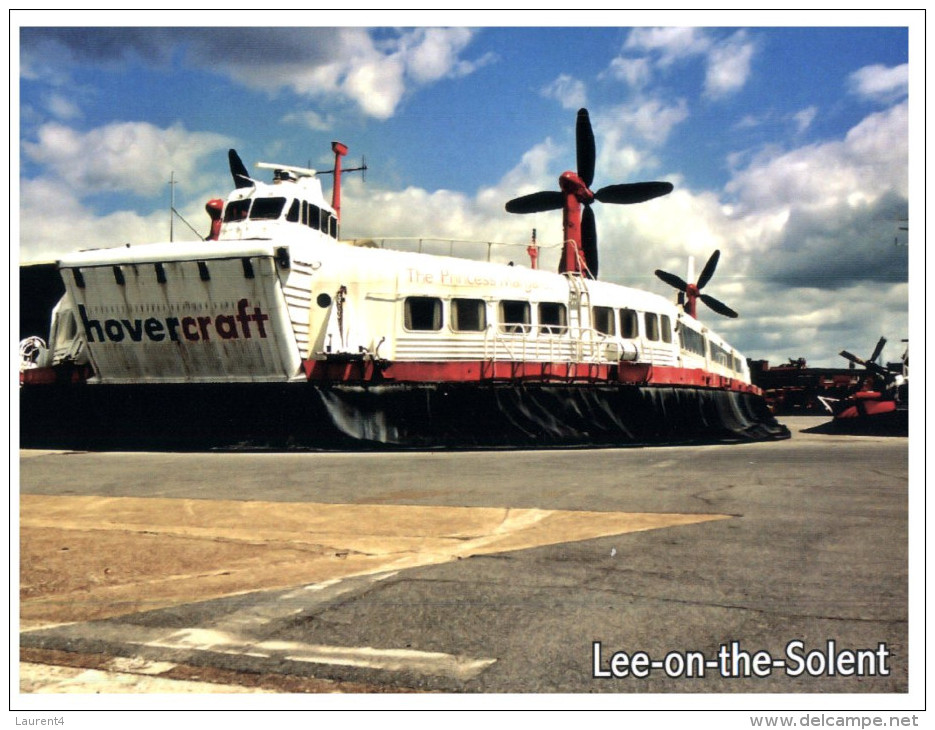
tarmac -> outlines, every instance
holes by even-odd
[[[786,441],[722,445],[586,450],[372,453],[103,453],[20,450],[19,700],[27,704],[40,695],[185,693],[208,701],[216,695],[271,696],[473,694],[611,695],[622,697],[781,695],[837,697],[854,707],[854,695],[906,707],[923,655],[909,650],[909,438],[821,434],[821,418],[781,418],[794,434]]]

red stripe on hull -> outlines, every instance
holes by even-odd
[[[487,381],[575,383],[618,383],[636,385],[682,386],[696,388],[707,388],[761,394],[760,388],[742,381],[697,369],[626,363],[604,364],[554,362],[488,361],[423,361],[381,362],[354,358],[346,360],[304,361],[305,374],[310,381],[344,383],[376,382],[391,383],[465,383]]]

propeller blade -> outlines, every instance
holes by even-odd
[[[881,353],[886,343],[886,339],[883,337],[881,337],[876,346],[871,356],[868,360],[868,362],[875,362]]]
[[[700,294],[699,297],[707,306],[717,313],[727,317],[734,318],[738,317],[737,311],[736,312],[715,298],[704,294]]]
[[[581,229],[582,251],[586,267],[588,272],[592,278],[596,279],[598,275],[598,254],[597,237],[595,219],[593,211],[590,206],[585,206],[582,214]]]
[[[252,187],[253,183],[250,179],[248,171],[238,154],[234,149],[229,149],[229,162],[231,174],[236,188]]]
[[[855,364],[860,365],[865,365],[864,361],[860,358],[846,350],[843,350],[838,354],[842,357]]]
[[[682,279],[676,275],[658,269],[654,272],[656,276],[666,283],[682,292],[687,291],[688,284]]]
[[[554,210],[559,210],[563,208],[564,198],[562,193],[557,191],[542,191],[512,199],[506,203],[506,211],[511,213],[526,214]]]
[[[719,250],[715,250],[715,251],[708,260],[697,282],[697,286],[699,290],[703,288],[706,285],[713,275],[716,269],[720,254]]]
[[[602,188],[595,193],[595,198],[602,203],[619,204],[634,204],[644,202],[669,193],[673,190],[673,184],[666,182],[640,182],[642,183],[620,184],[607,186]]]
[[[577,174],[588,188],[592,184],[595,167],[596,150],[594,137],[589,117],[588,111],[583,108],[578,111],[577,118],[576,131]]]

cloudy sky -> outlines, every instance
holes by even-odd
[[[18,179],[19,255],[22,262],[47,261],[74,249],[169,240],[170,178],[174,173],[176,209],[202,235],[208,230],[204,202],[230,192],[226,150],[234,146],[250,168],[259,160],[330,169],[330,142],[337,139],[351,147],[346,165],[357,166],[364,155],[368,172],[346,176],[342,209],[344,237],[420,236],[526,243],[534,227],[542,244],[561,240],[561,212],[510,216],[503,205],[518,194],[557,188],[560,173],[575,166],[574,119],[579,106],[590,110],[597,143],[596,188],[615,183],[666,179],[676,186],[671,195],[638,206],[595,205],[601,252],[601,278],[674,295],[652,272],[659,267],[685,277],[689,256],[698,271],[715,248],[721,251],[720,269],[705,290],[741,313],[729,321],[700,306],[699,314],[749,356],[777,363],[803,356],[814,366],[843,366],[842,347],[867,356],[882,334],[890,340],[883,358],[897,359],[909,334],[909,260],[921,254],[908,243],[909,191],[921,203],[921,138],[909,115],[910,77],[920,100],[922,17],[917,13],[828,15],[619,14],[619,23],[639,21],[639,27],[582,27],[589,15],[548,16],[552,27],[507,27],[490,16],[435,15],[432,27],[400,27],[397,14],[378,27],[337,27],[342,22],[380,22],[379,15],[304,16],[320,27],[296,27],[294,14],[222,15],[233,27],[205,27],[221,15],[148,15],[149,27],[101,27],[127,18],[83,12],[68,28],[48,27],[49,15],[13,14],[19,42],[18,94],[11,111],[20,146],[11,156]],[[177,220],[175,240],[196,236]],[[504,255],[524,263],[523,247]],[[614,20],[599,12],[589,17],[596,24]]]

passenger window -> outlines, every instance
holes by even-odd
[[[538,304],[538,312],[540,331],[545,334],[561,334],[565,332],[567,328],[566,308],[564,304],[547,302]]]
[[[653,341],[659,341],[659,334],[658,319],[656,314],[651,312],[647,312],[644,319],[646,328],[646,339]]]
[[[625,339],[635,339],[638,335],[638,317],[636,311],[628,309],[622,309],[620,313],[621,336]]]
[[[442,323],[442,304],[440,299],[429,297],[408,297],[405,301],[405,329],[416,331],[436,331],[441,329]]]
[[[672,343],[673,340],[672,335],[671,321],[669,315],[660,315],[661,338],[664,343]]]
[[[483,331],[487,328],[486,315],[486,305],[483,300],[475,299],[451,299],[451,328],[456,331]]]
[[[502,331],[512,333],[520,333],[528,331],[530,322],[530,306],[528,302],[512,300],[506,300],[499,303],[499,315]]]
[[[610,335],[614,335],[614,312],[612,308],[606,307],[594,307],[593,311],[594,321],[593,326],[599,333]]]

